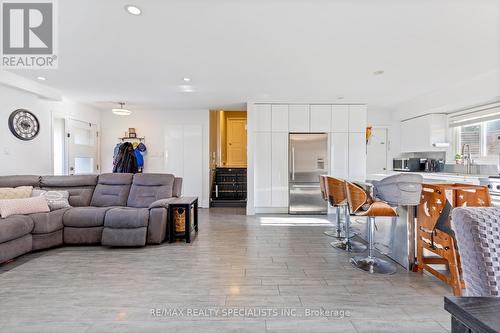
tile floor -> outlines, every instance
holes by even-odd
[[[200,211],[200,233],[192,244],[179,243],[141,248],[112,249],[101,247],[64,247],[23,256],[17,262],[0,266],[0,332],[289,332],[446,332],[450,330],[449,315],[443,309],[443,296],[451,294],[448,287],[434,277],[406,272],[402,269],[392,276],[374,276],[350,267],[347,254],[329,246],[332,239],[322,233],[329,228],[321,218],[246,217],[242,209],[219,208]]]

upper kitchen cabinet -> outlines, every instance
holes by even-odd
[[[345,133],[349,131],[349,106],[347,105],[333,105],[332,108],[331,132],[340,132]]]
[[[295,104],[291,104],[293,105],[289,105],[289,132],[304,132],[306,133],[310,131],[310,105]]]
[[[366,105],[349,105],[349,132],[356,132],[358,133],[366,131],[367,121],[367,109]]]
[[[412,118],[401,122],[401,152],[419,152],[442,151],[446,151],[448,148],[441,145],[435,146],[437,144],[447,143],[447,132],[448,128],[447,123],[447,114],[429,114],[423,116]]]
[[[331,128],[332,109],[332,105],[310,105],[310,132],[330,132]]]
[[[257,132],[270,132],[271,130],[271,105],[269,104],[255,104],[253,112],[254,114],[253,118],[255,121],[254,131]]]
[[[271,120],[272,118],[271,131],[274,132],[288,132],[289,127],[289,120],[288,116],[289,110],[288,111],[289,107],[288,105],[278,104],[274,104],[276,105],[272,105],[271,112]]]

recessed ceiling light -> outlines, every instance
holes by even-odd
[[[142,11],[140,8],[134,5],[126,5],[125,7],[126,11],[132,15],[139,16],[137,15],[141,15]]]
[[[380,75],[384,74],[384,70],[376,70],[378,71],[374,71],[373,74],[376,75]]]
[[[190,82],[191,80],[192,79],[188,77],[184,77],[183,80],[185,82]]]
[[[46,78],[42,76],[38,76],[37,79],[41,81],[46,81]]]

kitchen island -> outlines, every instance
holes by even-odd
[[[377,228],[375,236],[377,249],[385,254],[405,268],[411,270],[415,262],[416,254],[416,206],[397,206],[398,217],[393,220],[390,218],[377,218]],[[423,176],[423,182],[429,184],[439,183],[442,184],[454,184],[458,183],[476,185],[480,183],[479,178],[489,177],[485,175],[470,175],[446,173],[433,173],[415,172]],[[370,183],[374,181],[378,181],[395,174],[408,172],[389,171],[387,174],[372,174],[367,176],[366,182]],[[366,233],[360,232],[359,236],[366,240]],[[355,220],[360,220],[356,217]]]

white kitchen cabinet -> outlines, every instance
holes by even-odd
[[[254,170],[254,207],[271,207],[272,202],[271,193],[272,183],[271,178],[272,180],[271,143],[271,132],[255,132],[255,137]]]
[[[330,132],[331,128],[332,109],[332,105],[310,105],[310,132],[320,132],[326,133]]]
[[[348,178],[349,174],[349,167],[348,163],[349,155],[349,133],[330,133],[330,175],[341,178]]]
[[[367,110],[366,105],[349,105],[349,132],[365,132],[367,124]]]
[[[272,133],[272,142],[271,161],[272,170],[271,181],[272,185],[271,202],[271,207],[288,207],[288,133]]]
[[[331,131],[334,132],[348,132],[349,130],[349,105],[333,105],[332,108],[332,114],[331,127],[332,127]]]
[[[447,114],[430,114],[402,121],[401,122],[401,152],[419,152],[442,151],[447,151],[446,147],[437,148],[433,146],[436,143],[447,143],[447,130],[448,132],[447,118]]]
[[[310,128],[310,105],[294,104],[290,104],[289,107],[289,132],[301,132],[305,133],[309,132]]]
[[[289,121],[288,116],[289,110],[288,112],[289,105],[276,104],[272,105],[271,112],[271,131],[274,132],[284,132],[288,133],[288,123]]]
[[[362,133],[349,133],[349,150],[348,154],[349,172],[349,179],[352,180],[366,181],[366,143],[365,132]]]
[[[254,115],[253,119],[255,120],[254,125],[255,123],[254,130],[256,132],[270,132],[271,130],[271,105],[269,104],[256,104],[253,111]]]

